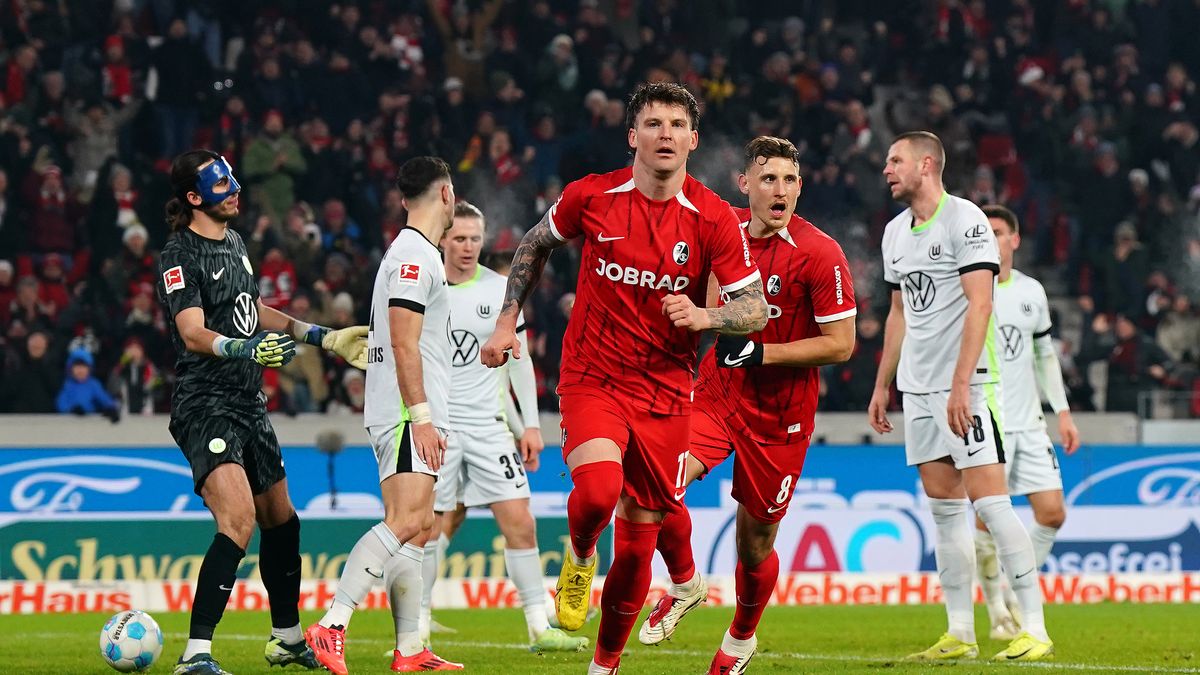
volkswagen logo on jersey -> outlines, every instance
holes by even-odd
[[[258,326],[258,313],[256,303],[249,293],[242,292],[235,298],[233,320],[236,329],[247,337],[253,336]]]
[[[931,277],[921,272],[917,271],[905,275],[904,282],[905,295],[914,312],[921,312],[929,308],[933,303],[936,293],[935,284]]]
[[[935,261],[939,259],[942,255],[942,247],[940,243],[936,243],[930,246],[928,253],[930,259]]]
[[[1021,311],[1027,316],[1031,316],[1033,313],[1033,307],[1031,303],[1027,302],[1023,302],[1021,305]]]
[[[773,295],[778,295],[781,289],[781,280],[779,276],[774,274],[769,277],[766,289],[768,294]]]
[[[459,329],[451,331],[451,343],[454,350],[452,358],[453,367],[461,367],[471,364],[478,357],[479,351],[479,345],[477,337],[472,333],[468,331]]]
[[[674,246],[672,254],[674,260],[677,264],[682,265],[687,262],[690,256],[690,250],[688,245],[685,241],[680,241]]]
[[[492,311],[492,306],[488,304],[482,304],[482,303],[478,305],[476,310],[479,317],[485,319],[490,318]]]
[[[1013,361],[1019,357],[1023,349],[1023,338],[1020,329],[1014,325],[1003,325],[999,327],[1003,343],[1003,353],[1006,361]]]

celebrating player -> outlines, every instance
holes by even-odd
[[[727,203],[686,173],[686,160],[698,142],[699,107],[690,93],[678,84],[658,83],[638,86],[627,110],[628,144],[634,151],[633,166],[573,182],[517,248],[495,332],[481,351],[484,364],[495,367],[522,353],[516,330],[522,305],[537,282],[550,251],[576,237],[585,237],[575,306],[564,339],[560,383],[564,455],[575,485],[567,502],[571,554],[564,557],[555,603],[561,627],[576,631],[586,619],[597,561],[596,542],[616,510],[614,557],[601,598],[602,617],[590,674],[613,673],[648,592],[653,551],[663,513],[677,510],[683,495],[693,369],[700,330],[743,335],[763,329],[768,315],[761,280],[737,218]],[[710,271],[730,298],[721,308],[702,308]]]
[[[409,214],[408,225],[400,231],[379,265],[372,297],[364,421],[377,457],[385,518],[365,533],[349,553],[329,611],[304,634],[321,664],[339,675],[347,674],[344,656],[345,631],[354,609],[366,596],[376,579],[385,579],[397,629],[392,671],[461,670],[463,665],[443,660],[423,645],[419,632],[423,545],[433,524],[433,491],[437,473],[443,461],[449,424],[450,346],[450,308],[441,256],[436,244],[451,223],[454,206],[454,190],[447,163],[434,157],[415,157],[401,166],[397,181]]]
[[[530,490],[525,468],[534,469],[543,446],[539,423],[535,374],[530,359],[515,360],[502,371],[485,367],[479,359],[479,345],[491,337],[504,295],[505,277],[479,264],[485,228],[484,214],[471,203],[461,202],[455,207],[453,224],[442,239],[445,271],[449,287],[453,356],[449,416],[451,434],[435,491],[435,533],[445,532],[445,536],[432,539],[425,545],[424,590],[422,601],[422,637],[427,639],[430,625],[429,606],[441,551],[461,522],[457,507],[490,506],[505,541],[505,564],[524,608],[531,651],[579,651],[588,645],[587,637],[574,637],[549,626],[534,517],[530,510]],[[519,400],[524,430],[515,451],[513,435],[506,421],[510,383]],[[516,326],[522,349],[528,349],[523,324]]]
[[[883,352],[868,412],[870,425],[880,434],[893,430],[886,414],[893,377],[903,396],[907,464],[916,465],[931,507],[937,534],[935,554],[948,615],[949,630],[931,647],[908,657],[913,660],[948,660],[977,657],[972,602],[974,547],[966,511],[970,504],[995,538],[1001,563],[1020,604],[1026,630],[994,657],[998,660],[1042,660],[1055,651],[1044,625],[1041,593],[1031,540],[1013,509],[1001,465],[1005,460],[999,392],[1000,375],[992,310],[993,279],[999,271],[999,255],[988,219],[974,203],[946,194],[941,180],[946,158],[941,140],[929,132],[911,132],[900,135],[889,150],[883,172],[894,199],[910,206],[887,224],[882,243],[884,276],[892,291]]]
[[[856,308],[849,266],[838,243],[793,212],[801,189],[796,147],[787,140],[762,135],[747,143],[739,188],[749,196],[750,208],[737,210],[750,237],[750,249],[764,278],[770,318],[764,331],[746,336],[719,335],[715,349],[702,361],[695,394],[686,477],[689,483],[735,454],[732,496],[739,502],[736,524],[738,562],[735,573],[737,600],[734,618],[707,672],[722,675],[743,673],[756,650],[756,628],[778,578],[779,562],[773,543],[800,474],[812,433],[818,394],[818,366],[846,361],[854,349]],[[685,509],[666,515],[657,543],[674,583],[640,628],[639,639],[646,644],[658,644],[672,635],[681,617],[706,599],[707,587],[695,569],[691,546],[691,521]]]
[[[982,207],[997,241],[1000,254],[1000,271],[995,293],[994,311],[999,327],[1004,363],[1002,375],[1005,418],[1003,443],[1007,457],[1005,465],[1009,494],[1026,495],[1033,510],[1035,522],[1030,531],[1036,566],[1040,569],[1051,549],[1057,533],[1065,519],[1062,481],[1053,445],[1047,433],[1038,390],[1043,392],[1057,416],[1059,433],[1067,455],[1073,454],[1079,447],[1079,436],[1068,406],[1061,370],[1050,336],[1051,325],[1047,297],[1040,282],[1012,268],[1014,252],[1020,245],[1019,224],[1015,214],[1004,206],[994,205]],[[1002,588],[995,541],[982,522],[976,521],[975,546],[979,577],[986,598],[993,639],[1014,639],[1018,634],[1018,625],[1009,606],[1015,603],[1015,598],[1006,598],[1007,587]]]
[[[299,520],[291,502],[277,438],[266,413],[261,367],[282,367],[293,358],[296,339],[332,350],[360,369],[366,366],[365,326],[334,331],[298,321],[259,302],[258,285],[242,238],[227,226],[238,214],[240,187],[224,157],[205,150],[193,150],[176,157],[170,171],[174,196],[166,204],[166,217],[174,235],[162,250],[159,298],[170,318],[171,338],[178,352],[176,371],[178,378],[173,396],[169,430],[191,465],[196,489],[215,518],[218,530],[203,560],[198,577],[187,645],[174,670],[175,675],[225,673],[211,654],[211,642],[237,578],[236,574],[256,522],[261,530],[259,568],[270,602],[273,629],[264,654],[270,665],[299,664],[308,668],[320,667],[303,640],[297,607],[300,587]]]

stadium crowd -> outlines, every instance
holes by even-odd
[[[1059,342],[1073,407],[1134,411],[1149,390],[1181,390],[1193,415],[1200,410],[1200,93],[1200,3],[1182,0],[994,0],[741,2],[734,0],[367,0],[316,5],[293,0],[194,3],[187,0],[16,0],[0,5],[0,326],[0,411],[129,414],[161,412],[168,406],[174,358],[155,291],[157,256],[168,235],[163,216],[170,158],[191,147],[208,147],[227,156],[244,188],[239,228],[247,242],[264,303],[334,328],[365,322],[373,267],[406,218],[393,177],[402,161],[421,154],[439,155],[454,167],[458,193],[485,211],[493,266],[502,268],[518,241],[570,180],[626,164],[625,98],[637,81],[681,81],[702,101],[701,143],[689,171],[735,204],[744,204],[735,182],[742,143],[756,133],[787,137],[801,149],[804,189],[797,211],[842,242],[856,275],[860,309],[858,347],[850,362],[824,371],[823,408],[865,410],[882,342],[879,242],[883,224],[900,208],[888,198],[880,171],[892,135],[918,127],[938,133],[948,149],[947,186],[979,203],[1006,203],[1022,217],[1021,267],[1044,280],[1065,320]],[[271,410],[362,412],[363,374],[303,344],[293,364],[263,373]],[[579,265],[576,247],[555,254],[528,310],[544,410],[558,408],[553,386]]]

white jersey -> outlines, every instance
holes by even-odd
[[[424,315],[419,344],[423,374],[423,386],[431,411],[433,425],[441,429],[449,429],[449,389],[452,352],[450,338],[450,309],[445,273],[439,250],[416,229],[407,227],[400,231],[381,261],[373,289],[368,344],[364,420],[367,427],[397,425],[409,420],[409,413],[400,395],[389,325],[389,307],[403,307]]]
[[[448,293],[451,309],[451,337],[453,354],[451,379],[450,428],[454,430],[466,428],[494,425],[505,420],[508,391],[507,373],[505,368],[489,368],[481,363],[480,348],[493,335],[496,319],[503,302],[507,281],[506,277],[478,264],[474,277],[465,282],[448,286]]]
[[[902,345],[897,375],[898,389],[906,393],[929,393],[951,389],[953,374],[960,350],[965,316],[968,305],[960,280],[960,274],[979,269],[999,270],[999,251],[987,218],[977,206],[969,201],[944,193],[935,212],[929,221],[915,228],[912,209],[906,209],[887,224],[882,243],[884,278],[891,288],[902,292],[906,330]],[[992,320],[971,384],[997,383],[999,373],[995,328]]]
[[[1005,431],[1010,432],[1043,429],[1045,425],[1037,385],[1035,367],[1035,340],[1049,334],[1051,325],[1047,296],[1041,284],[1034,279],[1014,269],[1008,281],[996,284],[994,313],[999,330],[999,350],[1002,360],[1003,399]]]

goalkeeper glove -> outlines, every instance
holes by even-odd
[[[321,326],[313,325],[303,334],[303,341],[307,344],[320,347],[337,355],[345,360],[352,366],[361,370],[365,370],[367,363],[367,357],[368,349],[367,344],[368,326],[352,326],[347,328],[336,330]]]
[[[288,364],[295,355],[295,342],[289,335],[268,331],[263,331],[248,339],[238,339],[219,337],[214,341],[213,350],[214,354],[222,358],[237,358],[251,360],[264,367],[277,368]]]
[[[742,336],[726,335],[722,334],[718,336],[715,347],[717,363],[719,367],[730,368],[742,368],[762,365],[764,350],[763,345]]]

